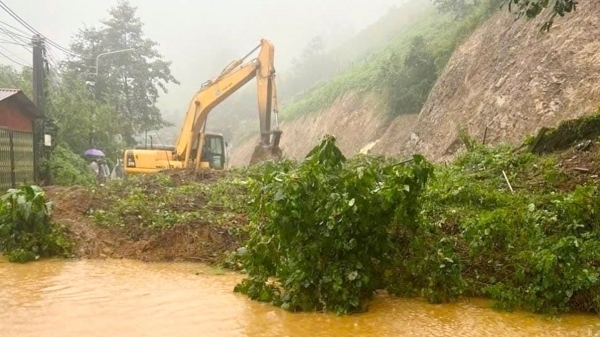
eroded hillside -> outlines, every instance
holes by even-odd
[[[443,160],[452,158],[460,147],[457,138],[459,129],[464,128],[474,137],[483,139],[487,126],[486,143],[507,142],[513,144],[520,143],[527,134],[533,134],[543,126],[555,126],[559,121],[594,113],[600,105],[600,3],[592,0],[582,0],[575,14],[559,18],[549,33],[539,35],[539,23],[544,17],[528,22],[524,20],[514,21],[514,16],[506,11],[500,11],[473,33],[455,52],[432,90],[413,130],[406,135],[407,124],[401,119],[395,120],[372,150],[376,153],[403,155],[418,152],[433,160]]]
[[[352,155],[369,148],[373,153],[405,157],[417,152],[434,161],[451,160],[462,147],[458,139],[459,131],[463,129],[476,139],[485,139],[488,144],[504,142],[515,144],[522,142],[525,136],[536,133],[541,127],[553,127],[563,120],[594,113],[600,105],[600,29],[600,3],[592,0],[582,0],[577,11],[557,20],[549,33],[540,33],[539,29],[544,15],[533,21],[519,20],[505,9],[498,11],[477,28],[467,22],[457,24],[439,19],[415,25],[406,36],[423,35],[433,46],[446,44],[445,48],[455,48],[449,39],[460,41],[436,82],[419,114],[406,114],[390,119],[390,106],[369,79],[377,78],[373,69],[367,66],[356,73],[370,75],[355,83],[363,87],[348,87],[345,95],[341,86],[347,82],[343,78],[335,79],[324,85],[320,94],[343,92],[327,109],[317,109],[315,103],[321,99],[316,93],[292,107],[294,118],[284,118],[282,147],[287,157],[302,158],[324,133],[336,136],[344,155]],[[248,164],[252,148],[259,141],[256,136],[233,150],[231,164],[237,166]],[[474,32],[463,40],[455,35],[466,30]],[[375,63],[385,59],[385,52],[373,57]],[[434,37],[443,32],[446,37],[442,39]]]
[[[288,122],[284,122],[279,126],[284,132],[281,142],[282,150],[287,157],[294,158],[301,158],[306,155],[311,148],[315,146],[323,135],[332,134],[338,137],[338,145],[345,155],[352,155],[376,141],[387,128],[386,119],[382,112],[383,107],[377,95],[373,94],[361,96],[353,92],[349,92],[335,101],[333,105],[319,114],[311,114]],[[231,157],[230,164],[234,166],[243,166],[248,164],[258,137],[249,140],[235,149]],[[408,115],[401,118],[406,125],[411,125],[417,119],[417,115]]]

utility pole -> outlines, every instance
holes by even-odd
[[[129,48],[101,53],[96,56],[95,63],[95,72],[94,93],[97,101],[100,96],[99,89],[100,76],[99,67],[99,62],[101,57],[104,56],[120,53],[134,51],[136,48]],[[90,147],[94,148],[95,146],[94,142],[95,134],[95,121],[92,129],[92,133],[90,136]],[[92,113],[95,117],[95,111],[92,111]]]
[[[49,175],[45,172],[41,172],[41,159],[46,157],[44,144],[45,132],[45,104],[46,100],[45,91],[45,83],[46,79],[44,67],[44,42],[41,36],[37,34],[32,37],[33,67],[33,74],[32,78],[33,90],[33,101],[44,117],[40,120],[34,120],[33,141],[33,153],[34,179],[36,183],[39,183],[42,177],[48,183]]]
[[[44,112],[45,95],[44,88],[45,75],[43,67],[43,42],[42,37],[36,34],[32,37],[32,41],[33,63],[33,101],[40,110]]]

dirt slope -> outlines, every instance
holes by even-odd
[[[418,151],[433,160],[451,159],[460,147],[456,141],[459,128],[466,128],[471,135],[482,139],[487,126],[487,143],[509,142],[514,144],[520,143],[526,135],[535,133],[543,126],[555,126],[559,121],[593,113],[600,105],[600,4],[597,0],[581,0],[577,12],[558,19],[549,34],[538,34],[539,20],[529,22],[522,20],[513,23],[514,16],[504,10],[494,16],[474,33],[454,54],[433,89],[426,104],[420,113],[416,127],[407,135],[407,124],[402,120],[395,120],[373,149],[373,152],[394,155],[406,155]]]
[[[350,156],[373,146],[373,142],[378,140],[387,127],[387,123],[384,116],[381,112],[383,108],[380,99],[374,94],[361,97],[351,92],[338,99],[333,105],[319,114],[311,114],[293,121],[285,123],[281,123],[280,128],[284,131],[281,142],[282,149],[285,156],[298,159],[303,158],[318,142],[323,135],[328,134],[336,136],[339,147],[345,155]],[[232,151],[230,162],[232,166],[243,166],[248,164],[254,147],[258,142],[258,136],[249,140]],[[412,125],[417,115],[404,117],[405,125]]]
[[[80,258],[131,258],[149,262],[183,260],[211,263],[222,261],[224,254],[238,248],[240,243],[230,233],[228,229],[206,220],[198,219],[182,220],[172,227],[160,229],[149,229],[138,224],[137,215],[123,220],[124,226],[99,226],[89,214],[90,209],[105,210],[113,206],[110,200],[111,193],[117,193],[113,190],[97,188],[95,193],[86,188],[78,186],[67,187],[55,186],[44,186],[47,198],[54,204],[52,215],[54,221],[65,228],[68,236],[74,243],[74,256]],[[192,180],[210,184],[225,176],[225,173],[196,174],[184,171],[180,172],[175,171],[170,175],[176,185],[185,184]],[[195,203],[178,205],[180,214],[206,206],[206,202],[201,201],[203,196],[199,195]],[[148,193],[158,193],[163,190],[149,178],[143,184]],[[238,214],[228,226],[244,226],[248,223],[244,214]]]

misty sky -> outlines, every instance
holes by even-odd
[[[374,22],[392,6],[401,4],[406,0],[333,0],[311,1],[271,0],[241,0],[219,1],[191,0],[129,0],[138,10],[138,15],[143,22],[145,35],[159,43],[159,51],[167,60],[171,60],[173,74],[182,84],[178,86],[169,86],[170,92],[162,95],[159,106],[164,109],[184,109],[201,83],[214,75],[236,57],[240,57],[257,45],[262,36],[272,40],[276,49],[276,68],[280,73],[290,67],[292,58],[299,53],[310,39],[319,34],[329,36],[346,36],[356,32]],[[115,5],[117,1],[79,0],[2,0],[5,4],[37,30],[50,39],[67,48],[71,38],[84,25],[98,25],[100,19],[108,17],[108,9]],[[31,55],[20,46],[0,42],[0,51],[19,62],[31,65]],[[23,27],[5,12],[0,9],[0,21],[26,31]],[[54,48],[50,50],[59,60],[65,55]],[[13,64],[0,55],[0,63]],[[232,59],[223,59],[225,55],[233,55]],[[0,40],[10,40],[5,35]]]

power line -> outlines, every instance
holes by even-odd
[[[1,21],[0,20],[0,24],[1,24],[10,28],[16,31],[24,36],[28,33],[23,31],[5,22]]]
[[[5,57],[7,59],[23,67],[26,67],[31,68],[31,66],[26,65],[17,61],[16,61],[5,54],[1,52],[0,51],[0,55]]]
[[[20,56],[17,55],[12,52],[3,46],[0,46],[0,50],[1,49],[5,52],[12,56],[13,57],[17,59],[19,59],[19,61],[27,63],[25,62],[27,61],[24,61],[20,60]]]
[[[4,31],[7,33],[20,38],[27,40],[29,39],[29,38],[27,34],[29,34],[17,29],[16,29],[12,26],[4,22],[0,21],[0,25],[2,25],[2,27],[0,27],[0,30]],[[8,29],[11,28],[14,30],[16,30],[16,32]]]
[[[2,27],[0,27],[0,32],[4,32],[4,35],[8,36],[9,38],[15,42],[15,44],[20,45],[26,50],[30,53],[32,51],[25,46],[29,46],[29,39],[27,38],[22,37],[19,35],[15,34],[7,29]]]
[[[28,46],[26,44],[13,41],[6,40],[4,39],[0,39],[0,43],[7,44],[15,45],[19,45],[24,47]],[[30,51],[32,50],[27,50]]]
[[[18,22],[22,24],[25,28],[31,32],[31,33],[36,34],[45,39],[48,43],[56,48],[61,51],[70,54],[80,56],[80,55],[69,50],[61,46],[55,42],[45,36],[38,31],[21,18],[7,6],[4,2],[0,0],[0,7]]]

